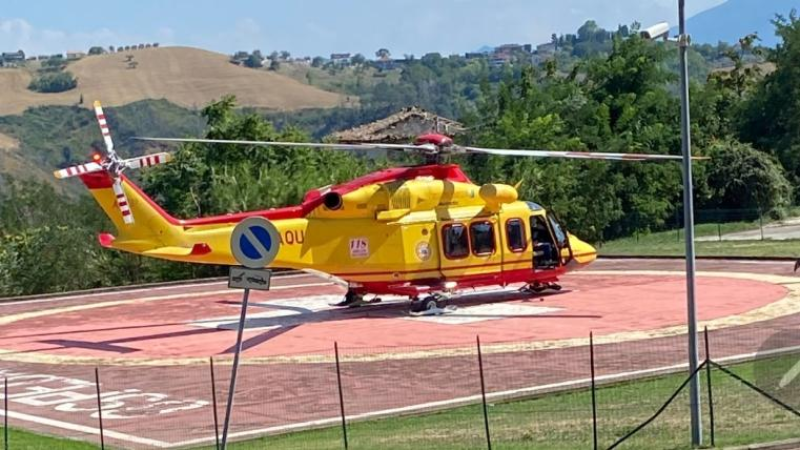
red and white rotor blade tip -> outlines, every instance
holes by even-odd
[[[129,225],[134,223],[134,220],[127,197],[124,192],[120,177],[114,180],[113,186],[113,190],[116,198],[116,203],[121,214],[123,219],[124,223]]]
[[[108,154],[114,154],[114,147],[107,121],[106,117],[104,113],[100,102],[95,100],[94,105],[95,114],[106,146]]]
[[[683,156],[675,155],[651,154],[623,153],[588,152],[572,151],[525,150],[519,149],[493,149],[473,147],[460,147],[467,152],[503,156],[517,156],[534,157],[597,160],[628,161],[651,161],[682,160]],[[694,160],[703,160],[709,158],[701,157],[693,157]]]
[[[163,151],[162,153],[158,153],[135,158],[127,159],[125,161],[126,168],[137,169],[166,163],[172,160],[172,155]]]
[[[89,163],[73,166],[58,170],[54,172],[54,176],[59,179],[62,179],[85,174],[96,172],[103,170],[103,168],[100,164],[93,162]]]

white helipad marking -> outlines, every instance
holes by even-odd
[[[100,436],[100,432],[99,428],[71,423],[12,411],[5,411],[0,408],[0,416],[7,414],[9,418],[43,425],[51,427]],[[174,445],[158,440],[140,437],[107,429],[103,429],[103,436],[122,441],[154,447],[161,448],[168,448]]]
[[[562,310],[561,308],[531,306],[515,303],[497,303],[493,304],[488,304],[464,307],[459,307],[452,311],[442,315],[429,316],[407,317],[405,319],[439,324],[452,325],[461,325],[481,322],[491,320],[496,320],[545,314]]]
[[[267,310],[248,314],[245,326],[246,331],[259,330],[267,330],[326,321],[341,318],[342,310],[329,306],[341,300],[342,295],[321,295],[305,297],[288,298],[267,302],[251,303],[251,308],[266,308]],[[405,311],[393,311],[392,313],[402,319],[449,325],[459,325],[477,323],[486,321],[545,314],[561,310],[561,308],[535,306],[509,302],[463,306],[456,301],[457,308],[447,314],[435,316],[408,316]],[[239,315],[232,315],[195,321],[188,325],[206,328],[232,330],[238,329]],[[501,294],[514,289],[503,289],[489,292],[482,292],[465,295],[462,299],[474,298],[489,294]],[[388,297],[380,305],[393,304],[408,302],[402,297]],[[371,306],[365,306],[366,311]]]
[[[329,304],[341,301],[342,295],[322,295],[297,298],[291,298],[268,302],[251,303],[251,308],[267,308],[266,311],[248,314],[245,326],[245,330],[266,330],[303,324],[330,318],[334,311]],[[238,328],[239,316],[232,315],[192,322],[188,325],[206,328],[234,330]],[[313,317],[314,313],[319,313],[319,317]]]

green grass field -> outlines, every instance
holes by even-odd
[[[671,230],[662,232],[640,234],[607,242],[598,248],[600,255],[640,256],[684,256],[685,248],[684,234],[682,230]],[[785,240],[781,241],[768,239],[751,241],[704,241],[696,242],[696,251],[698,256],[757,257],[800,257],[800,240]],[[696,225],[695,231],[696,237],[710,236],[748,230],[758,229],[758,223],[744,222],[737,222],[725,224],[704,224]]]
[[[89,443],[72,440],[56,438],[27,432],[12,428],[10,428],[8,439],[8,450],[87,450],[99,448],[97,446]],[[4,429],[0,426],[0,448],[3,448]]]
[[[492,448],[514,450],[531,449],[566,450],[592,447],[591,393],[588,389],[527,400],[489,404],[488,410]],[[351,423],[348,427],[349,449],[407,450],[426,449],[449,450],[486,447],[486,438],[481,405],[476,405],[425,415]],[[800,436],[800,420],[719,371],[712,371],[715,406],[717,447],[772,441]],[[600,448],[606,448],[657,410],[686,377],[682,373],[663,377],[600,388],[597,393]],[[626,449],[689,449],[688,393],[684,390],[659,418],[619,448]],[[239,450],[269,448],[314,450],[344,448],[341,427],[328,428],[236,443],[230,447]],[[735,368],[736,373],[752,380],[753,364],[743,364]],[[775,370],[789,369],[797,358],[775,359]],[[702,372],[705,430],[710,428],[705,400],[705,372]]]
[[[526,449],[567,450],[592,448],[591,391],[584,389],[575,391],[516,401],[489,403],[488,410],[492,446],[496,449],[519,450]],[[429,414],[350,423],[347,429],[350,449],[411,450],[423,449],[450,450],[486,447],[486,437],[481,404]],[[717,447],[765,442],[800,437],[800,420],[721,372],[714,369],[712,376],[716,423],[715,427]],[[599,440],[600,448],[606,448],[655,412],[685,379],[685,373],[617,384],[600,388],[597,392]],[[640,449],[689,449],[688,393],[685,389],[662,415],[641,432],[618,448],[629,450]],[[239,450],[258,449],[322,450],[343,448],[342,427],[333,427],[233,443],[230,448]],[[60,449],[77,450],[98,448],[90,444],[58,439],[12,430],[9,449]],[[769,367],[780,374],[788,370],[796,361],[796,356],[771,359]],[[706,371],[701,376],[704,429],[710,431],[706,385]],[[734,371],[748,380],[753,380],[754,363],[746,363],[734,366]]]

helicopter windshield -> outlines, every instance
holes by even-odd
[[[561,225],[555,218],[551,213],[547,215],[557,243],[559,248],[564,248],[568,245],[567,237],[566,233]]]

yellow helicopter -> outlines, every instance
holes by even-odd
[[[413,144],[336,144],[153,138],[136,138],[147,141],[213,143],[350,150],[383,149],[420,153],[428,159],[425,165],[384,169],[341,184],[308,191],[301,204],[282,208],[184,220],[173,218],[123,175],[123,171],[169,162],[170,153],[161,153],[123,160],[116,154],[101,104],[95,102],[95,111],[106,145],[106,156],[95,155],[95,161],[55,171],[56,178],[79,177],[117,228],[118,235],[100,234],[100,245],[150,257],[194,263],[236,265],[230,246],[232,228],[248,217],[263,217],[273,224],[281,241],[278,253],[268,267],[309,270],[325,274],[347,286],[347,293],[339,306],[363,305],[365,294],[407,296],[415,313],[443,307],[450,295],[461,290],[483,286],[521,284],[528,290],[561,289],[557,282],[562,274],[590,263],[598,257],[595,248],[566,231],[556,218],[536,203],[519,200],[516,187],[495,183],[479,186],[471,182],[458,165],[441,163],[444,155],[471,153],[494,155],[631,161],[680,160],[680,156],[662,155],[478,148],[455,144],[451,138],[437,133],[419,136]]]

